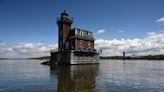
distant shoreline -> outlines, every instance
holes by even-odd
[[[147,55],[145,56],[132,56],[134,57],[128,56],[124,56],[126,57],[120,56],[100,56],[101,61],[102,60],[107,59],[111,59],[124,60],[122,59],[129,60],[164,60],[164,55]]]
[[[28,60],[30,58],[0,58],[0,60]]]

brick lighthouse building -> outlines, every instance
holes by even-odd
[[[99,63],[99,54],[94,47],[94,40],[93,33],[89,31],[77,28],[71,28],[72,22],[73,24],[73,20],[65,11],[61,13],[61,15],[57,18],[58,32],[58,51],[51,51],[51,57],[50,61],[53,63],[64,64],[84,64]]]

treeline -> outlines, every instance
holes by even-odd
[[[120,56],[100,56],[100,59],[124,59],[128,60],[133,59],[141,59],[145,60],[143,59],[152,60],[164,60],[164,55],[149,55],[145,56],[132,56],[134,57],[128,56],[124,56],[126,57]]]

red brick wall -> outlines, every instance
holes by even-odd
[[[67,25],[63,25],[63,40],[66,40],[68,37],[70,30],[71,32],[71,27]]]

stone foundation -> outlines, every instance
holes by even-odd
[[[53,63],[64,64],[98,64],[99,62],[99,54],[94,52],[79,52],[71,50],[72,51],[58,52],[51,52],[51,57],[50,61]]]

